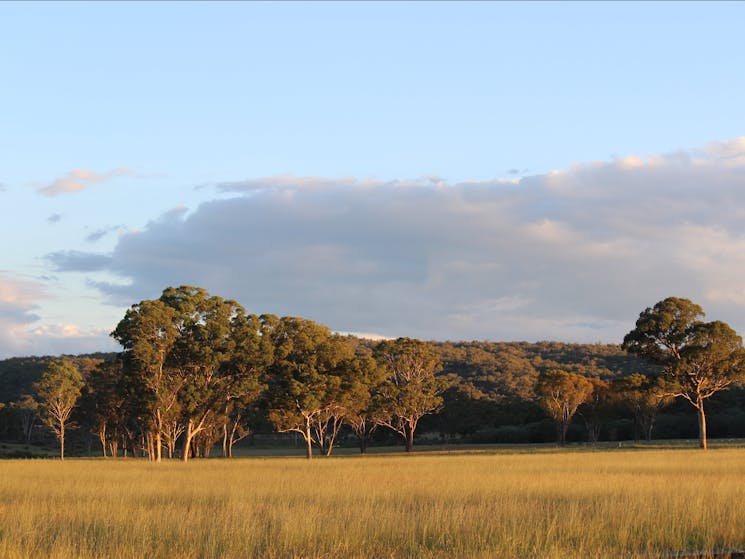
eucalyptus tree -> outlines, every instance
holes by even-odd
[[[601,430],[603,425],[612,414],[616,403],[616,394],[611,384],[599,378],[593,377],[587,377],[593,386],[592,393],[579,408],[579,412],[585,424],[589,442],[595,444],[599,439]]]
[[[60,459],[64,461],[65,441],[65,433],[73,410],[80,396],[84,384],[82,375],[76,366],[69,360],[64,359],[51,362],[45,370],[36,386],[37,394],[40,400],[40,408],[42,420],[53,430],[60,443]]]
[[[263,338],[262,323],[258,316],[248,315],[237,302],[210,295],[204,288],[189,286],[166,288],[159,299],[142,301],[130,309],[111,335],[124,346],[125,362],[129,364],[129,376],[140,397],[136,399],[142,404],[149,452],[152,459],[160,461],[165,441],[169,457],[173,456],[177,439],[181,439],[183,445],[181,457],[185,462],[190,456],[194,437],[209,428],[223,429],[222,415],[228,403],[259,391],[258,379],[271,356],[269,341]]]
[[[619,399],[619,403],[633,413],[635,423],[641,430],[646,441],[652,441],[652,433],[658,411],[671,403],[674,398],[670,385],[663,376],[651,376],[637,373],[613,380],[612,386]]]
[[[187,461],[191,451],[191,443],[195,435],[206,429],[220,413],[225,402],[234,397],[247,378],[256,375],[265,363],[265,358],[258,356],[249,343],[261,337],[260,324],[255,316],[247,316],[245,310],[237,302],[212,295],[202,288],[189,286],[165,289],[159,300],[175,311],[175,326],[177,334],[171,351],[167,357],[166,364],[181,381],[178,392],[178,399],[184,424],[182,460]],[[256,341],[256,347],[267,347]]]
[[[344,337],[332,334],[327,327],[306,319],[291,317],[284,317],[274,324],[270,333],[274,349],[274,358],[269,370],[270,395],[268,418],[279,432],[294,432],[299,434],[305,442],[307,459],[313,458],[313,443],[333,446],[333,438],[329,441],[325,437],[336,434],[328,431],[331,409],[337,403],[342,381],[339,375],[341,363],[354,357],[354,349]]]
[[[360,435],[366,438],[362,442],[365,448],[372,432],[376,428],[373,424],[376,412],[373,395],[380,384],[381,370],[377,363],[371,356],[353,354],[353,350],[359,342],[353,338],[347,337],[340,341],[351,346],[345,349],[345,354],[337,363],[330,374],[325,401],[326,405],[321,413],[314,420],[313,431],[319,448],[325,455],[330,456],[339,433],[344,425],[351,426],[360,441]],[[367,429],[359,430],[363,421]]]
[[[557,438],[560,445],[565,445],[567,431],[573,417],[581,405],[588,401],[594,390],[595,386],[591,380],[578,374],[555,369],[542,372],[539,376],[535,388],[535,392],[538,397],[538,401],[541,406],[556,423],[557,427]]]
[[[118,440],[121,436],[122,426],[127,419],[127,414],[134,400],[128,397],[124,384],[124,360],[122,355],[111,361],[104,361],[89,373],[82,391],[80,402],[81,414],[91,432],[97,435],[101,444],[103,457],[106,458],[109,452],[114,456],[117,445],[109,444],[112,439]],[[126,405],[129,399],[130,406]]]
[[[9,409],[19,417],[19,421],[24,442],[30,444],[34,428],[38,419],[39,409],[39,404],[30,394],[22,394],[19,399],[10,403]]]
[[[347,387],[345,392],[343,404],[344,412],[343,420],[352,430],[357,438],[361,454],[366,453],[371,437],[386,417],[380,391],[386,379],[385,369],[371,356],[358,356],[353,364],[347,371]]]
[[[265,381],[266,371],[273,359],[273,347],[270,333],[276,321],[276,317],[269,315],[258,316],[239,313],[232,320],[231,327],[232,351],[229,357],[222,365],[222,379],[224,384],[219,405],[219,416],[221,421],[222,457],[232,457],[234,444],[250,435],[258,412],[257,403],[267,387]]]
[[[384,340],[377,345],[373,354],[386,373],[386,381],[380,386],[379,393],[380,412],[378,416],[378,422],[401,436],[407,453],[413,449],[415,432],[422,417],[440,410],[443,403],[442,394],[447,387],[446,379],[438,378],[436,374],[441,368],[440,359],[430,344],[416,339],[408,338],[399,338],[395,340]]]
[[[668,394],[686,399],[696,409],[699,432],[699,444],[702,449],[707,449],[707,430],[705,410],[705,400],[743,378],[745,369],[745,353],[740,336],[728,325],[722,321],[704,322],[698,319],[704,316],[703,309],[687,299],[670,297],[657,303],[654,307],[645,309],[640,315],[635,328],[624,337],[623,347],[628,351],[662,367],[664,375],[669,382]]]
[[[127,310],[124,317],[110,335],[124,347],[125,360],[130,367],[129,374],[133,376],[142,397],[141,402],[145,408],[146,420],[149,425],[148,431],[153,440],[151,459],[160,462],[162,458],[162,447],[166,418],[177,403],[177,395],[183,382],[167,365],[178,336],[176,309],[160,300],[144,300]]]

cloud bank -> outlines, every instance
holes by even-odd
[[[112,349],[114,345],[107,338],[108,333],[103,331],[83,332],[77,327],[71,324],[61,324],[42,326],[33,326],[40,318],[36,313],[40,301],[48,298],[40,283],[15,277],[0,271],[0,359],[22,355],[57,355],[62,353],[96,351],[106,348]]]
[[[131,176],[135,174],[132,170],[125,168],[117,168],[107,172],[101,173],[86,169],[74,169],[62,177],[56,179],[47,185],[39,188],[38,192],[44,196],[51,197],[66,193],[79,192],[84,190],[95,184],[103,183],[113,178],[124,176]]]
[[[236,195],[206,203],[191,213],[173,211],[150,223],[143,231],[121,235],[113,254],[57,253],[49,257],[57,271],[105,270],[121,276],[122,283],[94,283],[110,300],[125,305],[158,295],[165,286],[189,283],[202,286],[214,293],[237,299],[251,311],[300,315],[325,323],[337,330],[441,339],[620,341],[644,308],[669,295],[688,297],[702,305],[710,317],[726,320],[741,331],[745,325],[745,209],[745,138],[708,145],[698,150],[643,158],[631,157],[573,165],[570,169],[506,180],[451,183],[435,177],[409,181],[276,177],[218,184],[218,190]]]

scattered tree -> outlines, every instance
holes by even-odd
[[[24,442],[30,444],[34,427],[38,418],[39,406],[38,402],[30,395],[24,394],[17,400],[10,403],[10,409],[16,412],[20,418],[21,430]]]
[[[745,353],[740,336],[726,323],[719,321],[705,323],[697,319],[704,315],[701,307],[686,299],[670,297],[643,311],[636,323],[636,327],[624,337],[623,347],[628,351],[663,367],[663,373],[670,382],[670,395],[686,399],[696,409],[699,429],[699,444],[702,449],[707,449],[706,419],[704,406],[705,400],[742,378],[745,364]]]
[[[642,432],[646,441],[651,441],[655,421],[658,411],[672,402],[674,396],[664,377],[643,375],[638,373],[616,379],[612,384],[618,395],[620,403],[630,410],[634,417],[635,425],[638,425]]]
[[[44,372],[37,386],[37,394],[40,399],[41,418],[54,432],[60,442],[60,459],[64,461],[65,439],[65,431],[69,424],[70,417],[80,395],[84,383],[81,373],[75,365],[69,360],[59,360],[51,363]]]
[[[379,423],[403,437],[407,453],[413,449],[415,432],[422,417],[440,411],[443,401],[442,394],[447,387],[444,379],[434,376],[441,369],[440,360],[431,345],[416,339],[406,338],[399,338],[395,340],[386,340],[379,343],[375,350],[374,355],[386,372],[387,380],[380,388],[380,406]]]
[[[592,383],[593,387],[592,392],[578,410],[585,424],[588,436],[588,442],[593,443],[597,443],[599,439],[602,426],[612,413],[616,398],[616,396],[610,384],[603,380],[595,377],[591,377],[587,379]]]
[[[590,380],[580,375],[559,370],[549,370],[539,375],[535,390],[541,406],[557,424],[557,435],[558,443],[562,446],[566,444],[566,433],[573,417],[580,405],[586,402],[593,392],[594,386]]]

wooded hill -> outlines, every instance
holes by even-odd
[[[59,358],[45,357],[14,358],[0,362],[0,440],[30,443],[56,435],[63,458],[66,432],[76,424],[90,451],[94,434],[104,455],[145,455],[159,463],[163,457],[206,457],[220,440],[223,456],[231,457],[235,443],[260,433],[291,433],[303,440],[309,459],[315,449],[330,456],[335,445],[357,443],[363,453],[369,444],[399,442],[412,451],[415,438],[443,442],[494,443],[559,442],[667,438],[697,438],[705,450],[707,437],[745,437],[745,353],[740,336],[724,322],[702,322],[703,309],[687,299],[670,297],[643,311],[621,346],[606,344],[463,342],[424,342],[410,338],[376,341],[335,334],[327,327],[304,318],[249,314],[239,304],[191,286],[167,287],[159,299],[142,301],[130,307],[111,335],[123,346],[123,352]]]
[[[655,369],[646,362],[625,352],[616,344],[574,344],[558,342],[429,342],[441,359],[443,369],[437,375],[447,379],[450,386],[445,392],[443,410],[439,413],[423,418],[417,437],[437,441],[483,443],[509,443],[552,442],[556,436],[553,423],[535,400],[534,387],[540,373],[558,369],[608,381],[636,373],[656,373]],[[0,402],[7,405],[0,409],[0,441],[18,441],[22,436],[13,425],[13,410],[8,404],[34,392],[34,385],[48,365],[59,356],[9,358],[0,361]],[[733,389],[712,399],[710,429],[712,437],[745,436],[745,397],[740,389]],[[661,438],[695,438],[696,432],[695,419],[682,401],[662,410],[656,418],[655,436]],[[624,440],[643,436],[629,411],[618,407],[613,415],[607,418],[600,435],[601,440]],[[96,353],[68,357],[77,365],[85,376],[103,361],[114,361],[118,353]],[[587,437],[581,415],[570,426],[568,437],[570,441],[584,441]],[[395,443],[397,439],[382,429],[376,433],[373,443]],[[255,426],[259,435],[274,432],[267,420],[259,420]],[[371,350],[377,342],[362,339],[359,346]],[[43,441],[52,442],[51,436],[42,437]]]
[[[432,345],[442,361],[442,371],[438,374],[452,380],[459,389],[471,397],[498,400],[508,397],[531,398],[533,386],[540,372],[552,369],[560,369],[590,377],[597,377],[605,380],[640,372],[654,372],[654,368],[638,358],[627,354],[616,344],[574,344],[558,342],[498,342],[480,341],[444,342],[432,341]],[[43,371],[51,362],[62,357],[68,357],[80,368],[84,375],[102,361],[112,361],[118,354],[114,352],[99,353],[81,355],[16,357],[0,360],[0,402],[7,403],[17,399],[23,394],[31,394]],[[371,349],[377,343],[366,339],[360,339],[360,344]]]

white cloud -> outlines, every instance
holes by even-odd
[[[142,232],[122,234],[112,255],[59,253],[50,257],[58,270],[104,269],[129,283],[114,285],[99,282],[97,286],[122,305],[157,296],[165,286],[190,283],[242,302],[250,311],[300,315],[323,322],[338,330],[449,339],[558,339],[576,341],[619,341],[644,308],[669,295],[688,297],[702,305],[710,317],[726,320],[739,329],[745,328],[745,294],[740,286],[745,270],[745,138],[708,145],[697,151],[578,164],[564,170],[507,181],[448,183],[436,177],[405,181],[277,177],[219,184],[218,189],[240,195],[207,203],[190,213],[172,212],[150,223]]]
[[[131,176],[135,174],[132,170],[125,168],[117,168],[107,172],[101,173],[86,169],[74,169],[62,177],[56,179],[47,185],[39,188],[38,192],[45,196],[51,197],[66,193],[79,192],[84,190],[95,184],[99,184],[114,178],[124,176]]]

